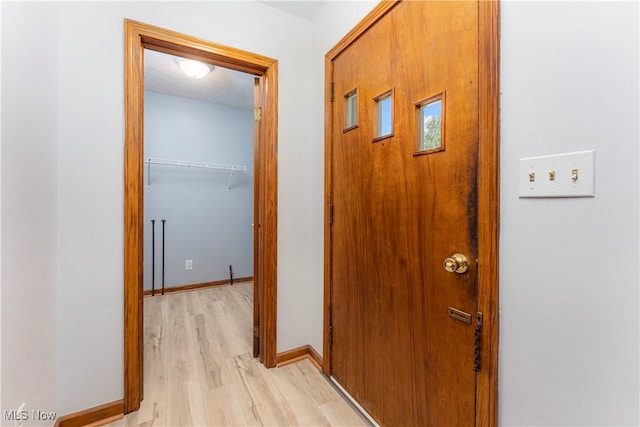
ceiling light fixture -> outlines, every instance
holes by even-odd
[[[212,66],[208,64],[201,62],[193,60],[181,58],[176,58],[178,64],[185,74],[192,78],[197,79],[203,78],[205,76],[212,70]]]

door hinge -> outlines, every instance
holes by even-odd
[[[254,325],[253,332],[254,339],[255,338],[259,338],[259,327],[258,325]]]
[[[329,210],[329,221],[330,225],[332,225],[334,221],[334,207],[332,203],[330,203]]]
[[[332,348],[333,342],[333,328],[331,324],[329,327],[329,348]]]
[[[483,314],[480,312],[478,312],[477,315],[475,327],[475,332],[474,355],[474,371],[476,372],[480,371],[481,365],[481,343],[483,323]]]
[[[334,84],[335,83],[331,82],[329,88],[330,101],[333,102],[334,100]]]
[[[261,122],[262,116],[262,109],[260,108],[254,108],[254,121],[259,122]]]

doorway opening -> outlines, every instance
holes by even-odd
[[[254,353],[266,367],[275,367],[276,351],[277,186],[277,60],[130,20],[125,20],[125,115],[124,192],[124,414],[137,410],[143,397],[143,344],[144,214],[144,50],[148,49],[252,74],[263,82],[254,88],[255,110],[254,133],[254,234],[253,242],[254,256]]]

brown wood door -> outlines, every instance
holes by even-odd
[[[330,270],[331,374],[380,424],[394,426],[470,426],[475,424],[476,374],[475,334],[477,318],[477,277],[478,237],[477,233],[478,107],[478,2],[457,2],[405,1],[396,4],[365,32],[334,57],[329,68],[333,83],[333,100],[330,105],[331,122],[329,198],[333,208],[330,230]],[[461,274],[444,270],[443,261],[457,252],[469,258],[469,270]],[[440,132],[426,129],[434,119],[423,112],[422,106],[436,106],[439,99],[441,108]],[[468,323],[450,316],[450,307],[471,315]],[[388,106],[381,101],[391,95],[392,126],[384,116]],[[441,139],[426,142],[423,134]]]

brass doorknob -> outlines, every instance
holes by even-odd
[[[460,274],[465,273],[468,269],[468,261],[465,255],[457,253],[450,257],[445,259],[443,263],[444,269],[449,272],[454,273],[454,272]]]

